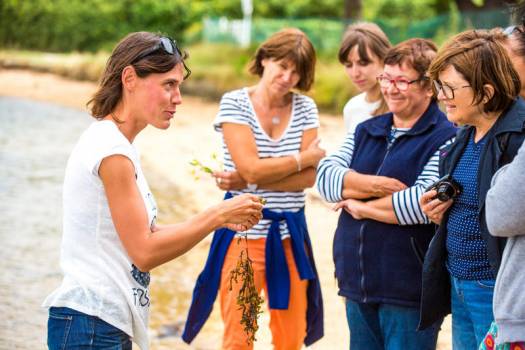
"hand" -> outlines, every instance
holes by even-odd
[[[319,146],[320,142],[320,138],[317,138],[308,145],[307,149],[300,154],[302,164],[302,168],[311,167],[316,168],[320,160],[326,156],[326,151]]]
[[[367,204],[363,202],[358,200],[352,199],[346,199],[335,204],[332,209],[336,211],[342,208],[351,215],[354,219],[359,220],[366,218],[362,215],[363,211],[363,210],[366,205]]]
[[[373,176],[372,183],[372,189],[375,197],[383,197],[391,194],[395,192],[398,192],[407,188],[407,185],[396,179],[384,176]]]
[[[235,231],[246,231],[255,225],[262,217],[262,210],[263,206],[259,197],[251,194],[243,194],[224,201],[218,205],[221,212],[221,216],[223,220],[223,224],[221,225]]]
[[[216,185],[222,190],[228,191],[233,190],[238,190],[246,188],[247,182],[240,176],[239,172],[235,171],[215,171],[211,174],[216,180]]]
[[[451,199],[445,202],[443,202],[436,198],[434,198],[437,194],[436,190],[430,190],[432,191],[425,192],[419,201],[421,208],[424,213],[430,220],[440,226],[444,213],[450,208],[454,201]]]

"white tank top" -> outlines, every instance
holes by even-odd
[[[124,136],[112,121],[96,121],[82,135],[69,158],[66,169],[63,191],[63,233],[60,264],[64,275],[63,283],[43,303],[43,307],[68,307],[92,316],[96,316],[125,332],[143,349],[148,349],[147,329],[150,302],[149,295],[149,273],[140,272],[133,264],[122,244],[113,224],[103,184],[98,174],[100,163],[106,157],[117,154],[126,156],[133,162],[138,187],[144,200],[150,225],[155,223],[157,211],[155,202],[141,169],[137,150]]]

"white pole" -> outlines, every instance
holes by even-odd
[[[242,47],[249,47],[251,40],[251,23],[253,8],[252,0],[241,0],[241,4],[243,13],[243,21],[241,39],[240,43]]]

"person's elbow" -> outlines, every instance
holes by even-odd
[[[304,180],[304,184],[305,188],[310,188],[315,186],[316,184],[316,169],[314,168],[308,168],[303,171]]]
[[[247,169],[244,171],[239,171],[240,174],[243,179],[249,184],[257,184],[261,183],[262,178],[258,172],[254,169]]]
[[[499,206],[503,204],[494,201],[488,194],[485,209],[485,218],[488,230],[491,235],[497,237],[506,237],[513,236],[517,230],[523,230],[523,226],[518,223],[519,217],[507,210],[500,210],[503,209]]]
[[[137,268],[139,271],[144,272],[148,272],[154,268],[156,266],[153,264],[153,260],[150,257],[143,253],[138,253],[140,254],[134,254],[134,256],[130,256],[131,259],[133,263]]]
[[[260,184],[264,179],[264,172],[258,165],[256,161],[250,163],[249,161],[250,165],[237,165],[237,170],[242,178],[249,184]]]
[[[157,259],[156,254],[148,248],[147,244],[144,244],[142,248],[135,247],[139,249],[128,249],[128,254],[134,265],[142,272],[148,272],[159,265]]]
[[[497,219],[491,216],[493,215],[487,215],[486,221],[487,223],[487,227],[490,234],[495,237],[504,237],[508,236],[509,233],[511,228],[507,226],[507,225],[497,218]]]
[[[504,237],[513,236],[512,231],[513,232],[517,229],[513,222],[513,218],[510,218],[505,215],[498,215],[498,213],[490,213],[490,211],[487,207],[486,216],[486,222],[489,233],[493,236],[498,237]]]

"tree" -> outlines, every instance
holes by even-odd
[[[454,0],[456,4],[458,9],[460,12],[477,11],[483,10],[498,9],[506,6],[510,4],[515,4],[517,0],[500,1],[502,0],[482,0],[480,5],[478,1],[466,0]]]
[[[361,0],[344,0],[344,11],[343,18],[348,22],[351,20],[358,20],[362,18],[362,4]]]

